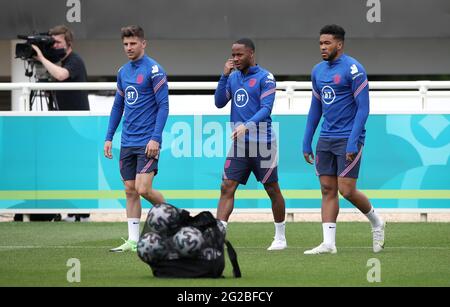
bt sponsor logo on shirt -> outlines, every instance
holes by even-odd
[[[137,102],[138,96],[138,92],[135,87],[131,86],[128,86],[125,90],[125,100],[128,105],[132,105]]]
[[[234,100],[234,104],[238,107],[243,107],[248,103],[249,97],[249,96],[246,90],[242,88],[240,88],[235,92],[233,102]]]
[[[336,95],[332,87],[327,85],[322,88],[321,93],[322,101],[326,104],[328,105],[333,103],[336,97]]]

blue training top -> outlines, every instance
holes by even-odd
[[[364,143],[365,135],[365,124],[369,114],[369,89],[367,76],[364,67],[355,59],[343,53],[340,57],[333,61],[322,61],[313,68],[311,77],[312,81],[312,99],[307,121],[303,144],[303,153],[312,153],[311,147],[313,136],[322,115],[323,114],[324,119],[319,137],[344,138],[348,138],[346,153],[353,153],[358,152],[358,142]]]
[[[161,144],[162,140],[162,134],[168,115],[169,110],[168,97],[168,85],[166,73],[162,67],[154,60],[146,55],[135,61],[131,61],[120,68],[117,77],[117,90],[110,117],[106,140],[112,141],[115,132],[125,110],[123,123],[121,145],[123,147],[138,147],[145,146],[151,140],[155,140]]]
[[[219,81],[215,94],[215,103],[216,107],[221,108],[225,106],[231,98],[232,102],[230,120],[235,127],[240,123],[244,124],[250,130],[246,135],[246,141],[251,141],[270,142],[275,139],[275,135],[272,131],[271,119],[270,115],[272,111],[273,105],[275,99],[276,83],[274,76],[269,71],[257,65],[249,67],[247,75],[238,70],[234,71],[228,76],[222,75]]]

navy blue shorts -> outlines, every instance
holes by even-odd
[[[362,155],[363,144],[358,144],[358,152],[353,161],[347,161],[346,156],[347,138],[332,138],[320,137],[317,144],[315,160],[316,174],[319,176],[325,175],[330,176],[346,177],[353,178],[358,178],[358,177]]]
[[[244,142],[233,142],[233,146],[229,150],[225,164],[222,179],[226,179],[233,180],[245,185],[252,171],[257,180],[264,184],[269,183],[278,182],[277,166],[278,164],[278,155],[276,142],[268,143]]]
[[[149,159],[145,154],[145,150],[146,146],[141,147],[121,147],[120,154],[120,171],[123,181],[131,180],[135,180],[137,174],[149,173],[154,172],[155,177],[158,170],[158,157]]]

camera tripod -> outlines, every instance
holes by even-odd
[[[56,97],[53,91],[39,90],[32,90],[30,93],[30,112],[33,108],[33,104],[34,106],[35,102],[38,109],[37,103],[39,103],[40,109],[42,112],[44,109],[44,102],[49,111],[58,111],[59,109],[57,102]]]
[[[30,112],[33,108],[33,106],[36,102],[36,108],[38,108],[37,103],[39,102],[41,112],[44,111],[44,102],[48,111],[58,111],[59,107],[57,101],[54,91],[42,90],[31,90],[29,99],[30,103]],[[45,69],[42,64],[33,60],[28,60],[26,68],[26,76],[30,77],[33,76],[33,70],[36,82],[47,82],[51,81],[50,75]]]

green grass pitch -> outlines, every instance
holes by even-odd
[[[162,279],[154,278],[148,266],[141,261],[135,253],[111,253],[107,250],[121,243],[120,237],[126,236],[127,223],[48,223],[44,222],[18,223],[0,223],[0,286],[96,286],[209,287],[270,287],[333,286],[450,286],[450,223],[388,223],[386,231],[386,248],[381,254],[374,254],[371,249],[371,235],[369,223],[337,223],[337,243],[338,253],[334,255],[303,255],[303,250],[316,246],[322,239],[321,223],[287,223],[288,249],[281,251],[265,251],[272,239],[274,228],[273,223],[230,223],[227,236],[236,249],[243,277],[239,279],[232,278],[231,266],[227,258],[224,274],[226,278],[218,279]],[[68,270],[67,261],[71,258],[79,258],[81,266],[81,282],[69,283],[66,278]],[[372,267],[367,264],[372,257],[379,260],[381,281],[370,283],[367,279],[368,272]]]

